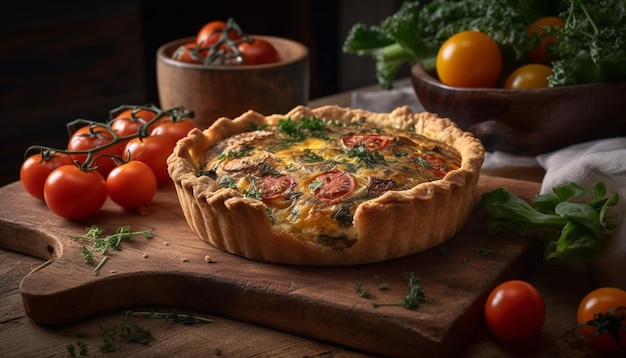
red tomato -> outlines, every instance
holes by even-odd
[[[548,87],[548,77],[552,75],[552,68],[542,64],[529,64],[520,67],[513,71],[507,78],[503,87],[509,89],[518,89],[541,88]]]
[[[594,290],[587,294],[579,304],[577,315],[577,319],[581,332],[585,337],[589,337],[589,343],[593,346],[603,351],[612,352],[619,352],[626,351],[626,291],[617,288],[607,287],[603,287]],[[614,334],[619,337],[620,347],[613,335]],[[606,313],[612,310],[615,310],[610,314]]]
[[[544,323],[546,311],[544,301],[541,295],[534,286],[524,281],[516,280],[511,280],[498,285],[490,294],[487,299],[485,306],[485,317],[487,325],[493,334],[500,339],[504,341],[519,342],[528,340],[541,332]]]
[[[162,135],[167,137],[176,142],[181,139],[187,136],[187,135],[191,129],[197,128],[196,124],[190,120],[186,119],[178,120],[174,121],[170,118],[166,119],[158,122],[149,135]]]
[[[192,42],[179,46],[176,50],[172,55],[173,59],[183,62],[197,64],[204,64],[204,59],[207,55],[207,50],[202,50],[195,54],[193,53],[196,44]]]
[[[336,170],[331,170],[318,175],[310,184],[310,187],[314,188],[314,192],[316,197],[325,201],[334,201],[351,194],[356,185],[355,180],[352,175],[347,172]]]
[[[358,145],[363,144],[367,150],[372,151],[377,151],[381,150],[391,143],[393,142],[393,138],[388,136],[377,134],[356,134],[342,138],[343,145],[348,149],[351,149]]]
[[[528,37],[539,36],[539,44],[533,47],[528,54],[528,58],[530,62],[535,63],[550,64],[551,60],[552,60],[547,48],[552,44],[553,44],[558,40],[553,36],[543,36],[544,30],[550,27],[564,28],[565,22],[557,17],[543,17],[529,25],[526,32]]]
[[[106,184],[109,196],[113,202],[124,208],[130,209],[148,205],[154,196],[157,190],[157,180],[152,170],[146,163],[136,160],[121,164],[112,170],[106,180]]]
[[[282,195],[288,190],[295,185],[295,178],[291,175],[266,175],[260,178],[259,182],[257,184],[257,188],[260,192],[262,201],[270,201],[278,198]]]
[[[436,71],[442,83],[446,85],[460,87],[494,87],[499,79],[502,70],[503,64],[502,56],[498,46],[489,36],[481,32],[468,30],[458,33],[452,36],[443,43],[438,52],[436,59]]]
[[[222,35],[222,30],[226,29],[228,26],[226,22],[219,20],[214,20],[216,21],[211,21],[205,24],[199,31],[196,38],[196,44],[199,46],[206,47],[211,45],[215,43],[219,40]],[[228,35],[231,40],[235,40],[240,37],[234,29],[230,30]]]
[[[74,165],[64,165],[53,170],[46,180],[44,187],[44,200],[49,209],[58,216],[71,220],[76,220],[88,217],[97,213],[102,207],[106,200],[108,195],[105,181],[102,175],[96,170],[84,170]]]
[[[25,190],[32,196],[40,200],[44,200],[44,184],[49,174],[55,169],[63,165],[71,165],[72,163],[71,159],[66,155],[61,153],[39,153],[29,156],[22,164],[20,170],[20,180]]]
[[[141,127],[156,117],[156,113],[152,111],[144,109],[126,109],[114,117],[110,124],[111,129],[119,136],[123,136],[136,135]],[[152,129],[155,125],[154,123],[151,127]]]
[[[152,135],[142,138],[138,137],[130,140],[126,146],[124,152],[129,154],[129,160],[138,160],[147,164],[152,170],[158,182],[161,182],[169,179],[169,174],[167,168],[167,159],[174,149],[175,142],[163,135]]]
[[[67,148],[70,151],[85,151],[103,147],[92,153],[91,160],[95,159],[92,163],[105,178],[111,170],[116,166],[116,162],[110,156],[120,156],[122,152],[123,143],[110,144],[114,140],[114,136],[106,127],[95,125],[87,125],[80,128],[71,135]],[[82,166],[87,158],[87,154],[70,154],[72,160],[77,160]]]
[[[256,38],[250,42],[244,41],[238,45],[239,52],[240,50],[243,58],[242,65],[255,65],[279,62],[280,60],[280,56],[274,46],[269,42],[265,40]]]

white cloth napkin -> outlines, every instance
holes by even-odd
[[[516,168],[520,169],[544,167],[545,174],[542,184],[541,193],[551,192],[553,188],[573,181],[586,188],[592,189],[597,181],[604,181],[608,193],[618,193],[620,199],[617,205],[612,207],[609,212],[620,227],[607,237],[599,255],[589,266],[594,279],[599,286],[610,286],[619,287],[626,290],[626,138],[621,137],[582,143],[538,156],[520,156],[499,151],[486,153],[483,170],[487,172]],[[389,112],[399,106],[407,105],[416,112],[424,110],[411,85],[404,85],[393,89],[367,92],[353,92],[351,106],[357,108],[378,112]]]

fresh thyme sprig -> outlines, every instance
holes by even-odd
[[[90,243],[92,247],[88,249],[85,245],[80,249],[86,262],[91,265],[95,262],[94,253],[103,256],[92,272],[96,275],[108,259],[110,250],[115,250],[120,251],[121,249],[120,245],[122,241],[129,240],[136,235],[140,235],[148,238],[152,238],[152,234],[149,230],[132,232],[129,226],[124,226],[117,228],[115,234],[107,235],[102,227],[95,225],[85,228],[86,233],[82,236],[76,235],[71,236],[72,240]]]
[[[404,272],[404,276],[408,279],[409,292],[403,299],[402,301],[393,303],[372,303],[373,308],[377,308],[383,306],[402,306],[408,309],[415,309],[425,302],[425,296],[424,292],[421,287],[417,282],[418,278],[412,273]]]

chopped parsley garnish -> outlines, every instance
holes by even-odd
[[[376,151],[369,151],[363,143],[360,144],[348,150],[346,154],[350,157],[356,157],[358,162],[364,164],[368,167],[372,168],[378,164],[384,164],[385,160],[384,156],[380,153]]]
[[[300,141],[310,137],[326,138],[325,137],[324,133],[326,129],[326,125],[322,119],[315,117],[302,117],[299,121],[295,121],[289,118],[281,119],[277,124],[278,131],[287,137],[292,140]]]
[[[303,159],[305,162],[312,163],[325,161],[323,157],[313,152],[310,148],[307,148],[303,150]]]
[[[234,150],[226,152],[228,153],[223,153],[218,156],[218,160],[222,161],[228,159],[235,158],[239,158],[250,155],[250,154],[253,149],[252,147],[243,147],[239,150]]]

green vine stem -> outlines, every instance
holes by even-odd
[[[96,154],[104,149],[137,137],[141,139],[149,136],[148,128],[153,124],[161,120],[167,116],[174,122],[193,118],[194,112],[181,107],[177,107],[166,110],[161,109],[152,104],[145,105],[122,105],[109,111],[109,119],[105,122],[101,122],[79,118],[66,124],[70,138],[74,132],[85,126],[89,126],[89,135],[104,139],[112,138],[109,142],[87,150],[70,150],[38,145],[32,145],[26,149],[24,156],[25,159],[35,151],[40,151],[43,160],[49,159],[57,154],[74,155],[87,155],[82,165],[73,159],[74,164],[85,170],[91,170],[95,161],[98,157]],[[155,113],[155,117],[140,126],[139,130],[135,134],[124,136],[119,136],[111,127],[111,123],[121,112],[131,109],[131,120],[138,120],[135,116],[139,111],[146,110]],[[114,160],[121,162],[127,160],[118,156],[112,156]],[[106,133],[106,137],[102,136]]]
[[[207,46],[200,44],[196,47],[188,48],[190,51],[190,57],[195,60],[201,62],[205,65],[240,65],[243,61],[243,55],[238,46],[245,42],[250,43],[254,41],[248,34],[244,33],[239,25],[235,22],[233,18],[228,18],[226,27],[215,32],[220,32],[220,36],[216,42]],[[234,31],[238,38],[234,40],[228,35]],[[206,57],[200,54],[206,51]]]

